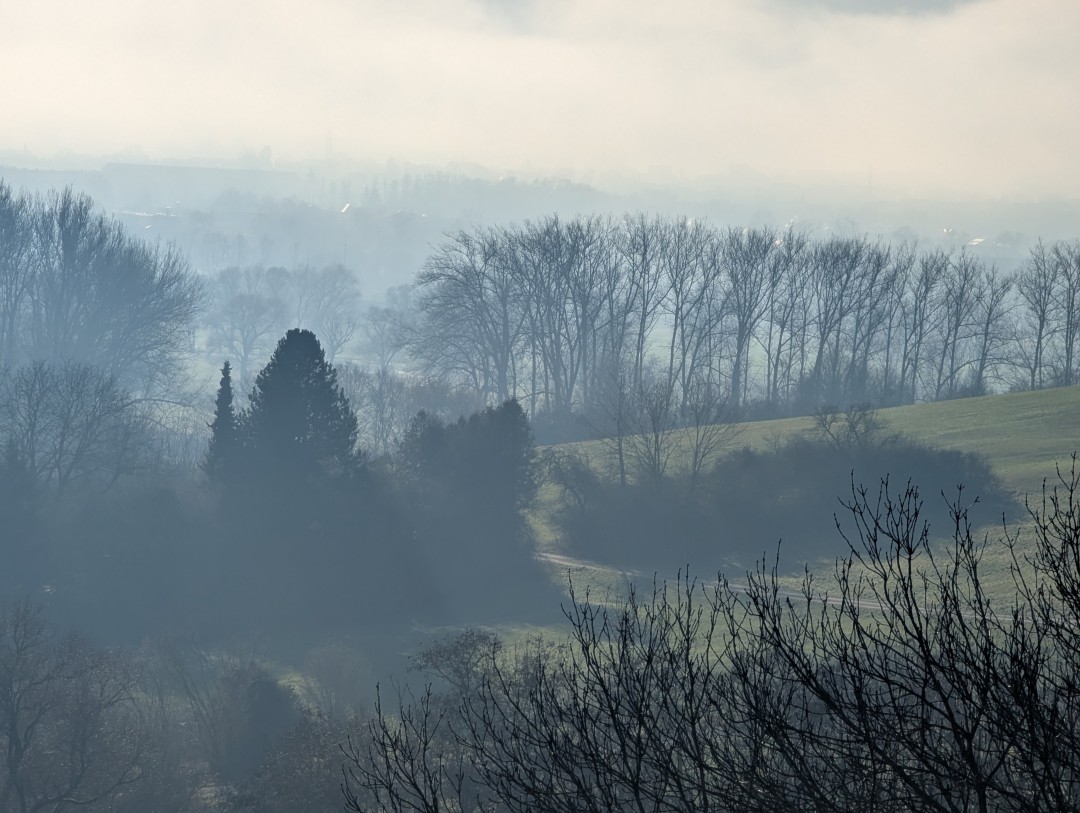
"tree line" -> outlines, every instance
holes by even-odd
[[[449,235],[423,263],[412,291],[395,289],[384,307],[363,308],[356,276],[344,266],[231,267],[201,279],[174,248],[147,245],[98,212],[88,197],[67,190],[34,197],[0,186],[0,423],[34,470],[61,484],[104,471],[109,481],[165,459],[192,468],[206,435],[184,364],[198,347],[216,359],[231,358],[243,394],[285,329],[302,326],[315,330],[359,414],[362,443],[379,454],[393,452],[419,409],[452,418],[517,397],[545,442],[584,436],[657,438],[674,427],[702,427],[739,418],[813,413],[823,404],[873,403],[879,406],[1076,382],[1080,321],[1080,243],[1038,244],[1016,272],[999,271],[970,252],[950,253],[856,237],[813,237],[790,229],[718,227],[702,221],[651,216],[547,218],[504,227],[481,227]],[[91,389],[108,415],[84,421],[84,427],[110,426],[108,465],[73,448],[75,433],[48,429],[72,424],[48,405],[78,401]]]
[[[415,281],[419,319],[410,348],[424,371],[462,383],[496,400],[518,396],[533,416],[548,414],[562,420],[575,411],[603,424],[626,401],[655,400],[659,391],[677,420],[686,424],[699,401],[726,402],[734,415],[810,414],[822,403],[892,405],[986,393],[1000,388],[1069,385],[1077,380],[1076,338],[1080,320],[1080,243],[1037,244],[1024,266],[1014,273],[995,268],[970,252],[923,251],[910,244],[893,244],[864,237],[812,237],[791,229],[719,227],[697,220],[628,215],[621,219],[552,216],[507,227],[481,227],[449,235],[427,260]]]

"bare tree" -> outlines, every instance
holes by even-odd
[[[515,354],[524,319],[506,251],[507,236],[494,231],[478,229],[470,233],[460,232],[453,236],[430,257],[417,278],[418,308],[425,322],[413,351],[425,362],[428,371],[437,375],[456,374],[464,376],[472,386],[499,401],[512,397],[515,389]]]
[[[380,368],[374,371],[366,371],[355,365],[346,364],[339,367],[339,380],[357,416],[361,446],[377,456],[390,453],[395,449],[413,417],[422,407],[414,397],[407,379],[387,368]]]
[[[33,267],[25,325],[21,329],[25,343],[22,357],[56,362],[71,359],[93,364],[116,376],[126,388],[149,396],[163,383],[170,382],[188,348],[188,331],[203,301],[202,283],[192,274],[185,258],[174,248],[151,247],[128,237],[120,224],[96,213],[91,198],[66,190],[34,201],[32,218],[34,242],[30,257]]]
[[[966,365],[966,345],[974,334],[974,312],[981,269],[980,263],[971,254],[964,253],[951,259],[943,280],[939,324],[936,334],[935,399],[955,397],[959,392],[961,384],[961,371]]]
[[[807,344],[809,324],[808,275],[807,261],[810,244],[807,235],[789,230],[777,238],[781,241],[775,258],[775,286],[768,303],[767,330],[763,345],[767,360],[765,398],[774,408],[791,399],[796,385],[805,374],[808,351]]]
[[[833,238],[815,246],[812,256],[811,290],[814,310],[813,321],[816,335],[814,362],[809,373],[812,403],[841,400],[845,395],[842,380],[845,324],[858,305],[859,278],[869,247],[865,240]]]
[[[681,419],[682,433],[686,448],[682,449],[685,473],[692,489],[696,487],[701,477],[709,467],[715,465],[721,453],[732,445],[741,433],[741,428],[736,424],[725,400],[718,394],[707,380],[700,378],[691,382],[690,390],[683,406]]]
[[[23,196],[15,196],[8,185],[0,180],[0,366],[11,365],[17,361],[22,350],[21,343],[27,304],[34,279],[33,240],[29,201]]]
[[[632,355],[629,359],[631,374],[631,385],[637,389],[643,386],[649,341],[666,295],[666,280],[662,266],[665,256],[669,253],[667,224],[658,218],[649,219],[643,214],[626,217],[615,232],[612,249],[619,261],[616,265],[625,284],[621,306],[612,316],[615,323],[624,323],[633,342]]]
[[[716,261],[715,234],[701,222],[682,219],[669,227],[666,242],[666,251],[661,259],[666,295],[663,305],[664,313],[668,321],[667,361],[668,377],[679,384],[681,402],[685,403],[695,381],[706,380],[713,385],[718,384],[713,378],[712,341],[719,327],[725,305],[725,297],[720,283],[721,265]]]
[[[1020,298],[1022,313],[1018,326],[1016,348],[1019,362],[1026,370],[1026,383],[1029,389],[1040,389],[1047,384],[1046,358],[1047,348],[1055,333],[1055,317],[1058,306],[1055,277],[1050,255],[1041,240],[1031,251],[1029,259],[1017,278],[1016,289]]]
[[[314,331],[318,336],[330,363],[351,343],[362,323],[360,307],[360,291],[355,275],[348,269],[339,264],[316,270],[306,267],[297,268],[290,273],[290,286],[296,306],[296,327],[305,327]]]
[[[750,347],[759,326],[766,315],[769,301],[777,282],[774,255],[780,239],[770,228],[740,229],[730,228],[721,239],[721,251],[728,305],[734,322],[734,346],[731,376],[730,403],[737,410],[744,404],[747,385]]]
[[[0,739],[4,756],[0,772],[0,809],[27,813],[41,811],[51,813],[72,807],[103,805],[140,778],[141,741],[135,704],[136,678],[129,664],[116,653],[93,650],[76,638],[55,639],[41,619],[40,612],[24,603],[0,611]]]
[[[1058,242],[1051,248],[1051,258],[1057,283],[1057,297],[1059,306],[1060,356],[1058,385],[1066,386],[1076,383],[1076,365],[1077,343],[1080,338],[1080,243],[1067,244]]]
[[[214,353],[222,352],[236,360],[240,388],[243,392],[251,386],[256,367],[264,357],[268,357],[288,320],[286,303],[278,296],[272,275],[265,269],[260,267],[229,267],[212,277],[210,288],[213,304],[206,316],[209,333],[210,347]]]
[[[513,243],[514,250],[510,256],[515,278],[520,282],[532,366],[540,377],[531,387],[532,392],[541,394],[546,410],[561,419],[569,416],[583,381],[587,382],[596,357],[595,332],[601,320],[605,304],[600,294],[608,267],[606,226],[599,219],[562,221],[555,216],[536,223],[528,224]]]
[[[902,322],[902,342],[899,381],[906,401],[913,404],[920,396],[920,378],[924,373],[924,362],[937,313],[941,306],[941,300],[938,294],[949,263],[948,256],[942,252],[932,252],[919,257],[917,268],[905,281],[901,300],[899,305]]]
[[[985,270],[979,283],[975,307],[975,344],[970,376],[970,391],[975,394],[986,394],[988,390],[988,378],[992,372],[1008,361],[1005,352],[1015,331],[1012,320],[1013,307],[1009,299],[1014,283],[1013,276],[1000,274],[994,267]]]
[[[814,414],[814,431],[822,439],[837,449],[863,449],[881,445],[890,439],[882,434],[885,427],[872,404],[868,402],[851,403],[843,412],[834,405],[822,405]]]
[[[380,691],[377,699],[375,712],[362,739],[349,739],[342,749],[345,758],[343,790],[346,809],[360,813],[383,811],[394,813],[439,813],[446,811],[464,811],[486,807],[470,796],[470,773],[465,751],[457,746],[450,724],[451,711],[439,702],[428,686],[418,697],[406,688],[398,690],[396,715],[385,709]]]
[[[71,361],[58,365],[35,361],[0,375],[0,435],[14,442],[28,466],[40,480],[51,483],[62,490],[77,479],[96,479],[110,485],[124,475],[132,474],[147,462],[146,428],[133,399],[121,389],[115,378],[87,364]]]
[[[376,367],[389,370],[396,360],[416,337],[415,314],[406,296],[403,302],[382,307],[368,307],[361,326],[366,354],[371,358]]]
[[[624,441],[632,469],[637,480],[649,482],[655,487],[661,487],[679,450],[679,438],[674,431],[678,424],[678,415],[673,384],[659,370],[646,371],[638,391],[633,393],[630,415],[630,431]]]

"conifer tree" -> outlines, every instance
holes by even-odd
[[[260,477],[286,477],[293,482],[351,471],[357,459],[356,448],[358,437],[357,421],[346,396],[338,383],[336,370],[326,360],[324,351],[313,332],[292,328],[279,342],[269,362],[258,375],[250,397],[250,407],[241,421],[245,458],[254,468],[253,472]]]
[[[211,436],[203,468],[210,480],[216,484],[222,484],[235,468],[239,451],[239,423],[234,409],[231,376],[231,367],[229,361],[225,361],[222,368],[221,377],[215,404],[214,420],[210,425]]]

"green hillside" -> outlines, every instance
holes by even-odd
[[[1038,494],[1045,478],[1053,481],[1056,463],[1067,467],[1073,450],[1080,450],[1080,386],[1042,391],[1006,394],[885,409],[877,413],[888,431],[900,433],[931,445],[984,454],[1006,487],[1022,500],[1025,494]],[[744,423],[729,450],[747,446],[765,450],[798,434],[812,431],[813,418],[800,418]],[[562,551],[551,518],[562,496],[551,484],[544,487],[533,520],[541,551],[556,555]],[[606,455],[602,442],[594,441],[552,448],[556,450],[582,452],[593,466],[601,466]],[[584,583],[620,582],[621,576],[589,568],[578,573]],[[988,555],[990,570],[1008,571],[1003,550]],[[552,563],[553,575],[565,579],[567,562]],[[993,536],[1000,534],[1000,526],[982,528]]]
[[[1073,451],[1080,451],[1080,386],[1030,392],[1021,392],[898,407],[879,410],[878,415],[889,431],[902,433],[931,445],[986,455],[1008,488],[1020,495],[1039,490],[1044,477],[1053,477],[1055,463],[1067,463]],[[745,446],[762,449],[801,433],[812,431],[813,419],[808,417],[740,423],[738,437],[730,449]],[[583,451],[593,461],[602,459],[602,442],[591,441],[551,448]]]
[[[1053,478],[1055,463],[1067,464],[1073,451],[1080,450],[1080,386],[1034,392],[1015,393],[881,410],[881,414],[891,428],[935,445],[985,454],[1007,486],[1019,494],[1039,491],[1043,478]]]

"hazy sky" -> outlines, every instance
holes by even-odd
[[[278,159],[322,158],[328,149],[360,159],[427,162],[468,161],[499,169],[558,173],[591,180],[618,172],[681,181],[762,175],[781,182],[873,184],[879,189],[954,197],[1076,195],[1080,189],[1080,3],[1073,0],[665,0],[186,0],[168,3],[127,0],[0,0],[0,149],[23,149],[40,156],[63,151],[106,153],[138,147],[153,157],[234,155],[268,145]]]

